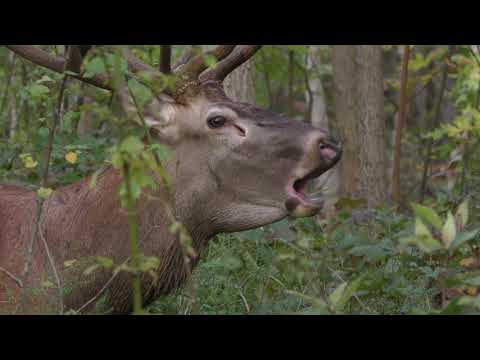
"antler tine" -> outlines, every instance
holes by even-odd
[[[207,80],[211,79],[215,80],[222,81],[234,70],[241,65],[251,58],[263,45],[238,45],[232,52],[228,57],[221,61],[213,68],[207,71],[201,76],[201,80]]]
[[[177,74],[182,75],[186,75],[190,78],[197,78],[202,72],[206,70],[208,66],[205,63],[205,57],[210,55],[215,57],[217,61],[220,61],[227,57],[230,53],[231,54],[235,47],[235,45],[220,45],[214,49],[198,55],[189,60],[185,65],[180,67],[177,71]]]
[[[180,57],[175,63],[172,68],[173,73],[174,72],[178,72],[179,67],[186,64],[199,50],[196,45],[192,45],[191,48],[186,48]]]
[[[134,55],[133,54],[131,50],[125,47],[124,49],[123,47],[122,53],[126,61],[127,61],[129,70],[135,73],[142,71],[146,71],[156,73],[157,71],[153,68],[147,64],[146,64],[139,59]]]
[[[71,68],[69,64],[69,59],[59,56],[52,55],[42,49],[29,45],[4,45],[9,49],[18,55],[35,64],[59,73],[64,73],[65,70],[70,70],[77,71]],[[109,83],[109,79],[105,76],[101,74],[97,74],[90,78],[83,77],[83,76],[79,74],[77,75],[70,75],[73,77],[87,83],[107,90],[111,90]],[[77,57],[74,62],[78,63],[78,55],[82,55],[79,53],[73,56]],[[69,51],[69,56],[75,52]]]

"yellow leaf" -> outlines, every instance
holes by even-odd
[[[468,295],[473,296],[475,296],[477,293],[477,288],[475,287],[469,287],[465,289],[465,291]]]
[[[475,263],[475,258],[469,257],[471,258],[466,258],[460,261],[460,265],[463,267],[468,267]]]
[[[75,164],[77,161],[77,153],[75,152],[68,152],[65,156],[66,161],[72,164]]]
[[[42,187],[37,190],[37,195],[41,198],[45,199],[49,197],[53,191],[53,190],[49,188],[44,188]]]
[[[70,267],[75,263],[76,263],[77,260],[73,259],[74,260],[68,260],[64,262],[64,267],[66,268]]]
[[[32,157],[30,156],[28,156],[23,159],[24,165],[27,168],[32,169],[30,168],[35,168],[38,164],[38,162],[34,161]]]

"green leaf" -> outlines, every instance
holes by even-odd
[[[329,301],[330,301],[337,311],[343,311],[345,306],[357,290],[364,276],[361,275],[349,284],[346,282],[342,283],[329,297]]]
[[[144,148],[144,144],[140,141],[138,137],[133,136],[129,136],[124,140],[123,140],[120,146],[120,151],[127,153],[135,154],[139,154]]]
[[[424,236],[427,237],[432,237],[432,235],[430,231],[420,218],[416,218],[415,221],[415,236],[420,237]]]
[[[449,212],[447,218],[447,220],[442,230],[442,239],[445,246],[448,249],[453,241],[455,240],[456,234],[456,227],[454,218],[451,212]]]
[[[316,298],[291,290],[285,290],[285,293],[298,297],[302,299],[309,304],[313,305],[316,308],[325,312],[328,308],[326,303],[321,299]]]
[[[329,300],[332,305],[336,308],[342,298],[342,296],[348,284],[347,282],[344,282],[335,289],[329,296]]]
[[[412,244],[416,246],[426,253],[431,253],[435,251],[439,250],[443,248],[442,244],[440,242],[433,238],[429,230],[420,218],[416,218],[415,227],[415,236],[404,238],[400,241],[404,245],[408,245]]]
[[[112,259],[107,257],[99,256],[97,258],[97,262],[102,266],[105,268],[109,268],[113,267],[114,263]]]
[[[471,231],[462,233],[457,235],[455,239],[451,244],[450,246],[450,250],[453,251],[455,250],[463,244],[475,238],[476,237],[480,230],[479,229]]]
[[[46,199],[50,196],[53,191],[53,190],[49,188],[44,188],[42,187],[37,190],[37,194],[40,198],[45,199]]]
[[[463,229],[466,225],[468,221],[469,213],[469,202],[467,198],[461,205],[460,205],[456,213],[456,219],[458,219],[458,222]]]
[[[89,62],[85,64],[85,72],[84,77],[92,77],[98,74],[106,73],[106,67],[104,62],[102,58],[98,57],[94,58]]]
[[[47,87],[41,84],[33,84],[28,87],[28,91],[30,92],[31,96],[35,98],[39,98],[49,93],[50,91],[51,90]]]
[[[98,169],[100,170],[95,171],[91,177],[90,181],[89,182],[89,188],[92,189],[96,187],[98,176],[102,169]]]
[[[42,283],[42,285],[43,287],[48,289],[51,288],[55,288],[55,284],[49,280],[47,280]]]
[[[209,67],[214,67],[217,62],[217,61],[216,57],[212,55],[206,54],[204,57],[204,63]]]
[[[362,256],[373,262],[378,261],[386,257],[389,253],[389,252],[385,250],[382,246],[378,244],[379,245],[362,245],[356,246],[349,251],[349,254],[356,256]]]
[[[413,203],[411,205],[414,211],[415,215],[422,219],[425,222],[431,225],[438,230],[442,230],[442,221],[441,219],[436,212],[432,209],[419,204]]]

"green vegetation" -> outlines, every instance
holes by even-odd
[[[327,220],[318,219],[286,220],[263,228],[241,233],[219,235],[212,239],[195,270],[190,284],[150,305],[147,310],[155,314],[480,314],[480,55],[466,45],[457,47],[453,56],[447,60],[447,46],[422,48],[412,54],[409,77],[409,95],[414,99],[416,86],[438,88],[441,66],[447,63],[449,85],[443,98],[455,108],[454,117],[445,117],[433,123],[434,111],[428,107],[421,118],[411,120],[404,132],[404,158],[401,165],[410,169],[402,181],[403,202],[400,207],[384,204],[366,210],[360,200],[345,198],[337,203],[335,216]],[[144,133],[119,116],[111,104],[111,95],[103,90],[89,90],[90,102],[83,101],[87,86],[72,80],[66,89],[62,120],[55,136],[50,163],[49,188],[72,183],[96,172],[107,162],[121,169],[130,164],[130,184],[122,186],[120,195],[129,208],[145,186],[153,186],[153,180],[144,173],[150,171],[163,172],[155,160],[168,156],[164,148],[153,145],[144,148],[140,140]],[[12,182],[37,190],[42,176],[43,157],[56,107],[62,76],[10,55],[9,51],[0,46],[0,182]],[[308,48],[301,46],[288,47],[298,63],[295,67],[295,82],[291,85],[285,69],[289,66],[287,52],[280,46],[266,46],[256,61],[256,97],[260,105],[286,112],[285,88],[291,86],[296,99],[302,99],[306,92],[305,78],[318,76],[325,83],[327,104],[332,102],[332,83],[331,49],[327,47],[321,49],[322,66],[319,74],[301,68]],[[446,175],[435,177],[432,170],[422,205],[419,194],[424,160],[410,156],[430,145],[432,168],[438,165]],[[386,93],[396,100],[399,88],[399,61],[394,62],[393,71],[385,72]],[[97,59],[85,62],[91,76],[116,66],[115,58]],[[158,68],[159,48],[154,46],[137,46],[134,53]],[[385,102],[387,128],[392,129],[397,107],[394,100]],[[79,136],[78,125],[84,113],[91,115],[91,130],[88,135]],[[385,46],[385,57],[399,49],[395,46]],[[142,89],[136,91],[142,104],[148,94],[141,95]],[[157,264],[150,258],[151,265],[141,271],[148,271]],[[178,56],[182,50],[174,47],[174,55]],[[296,109],[296,118],[305,115]],[[43,196],[48,196],[48,189],[43,189]]]

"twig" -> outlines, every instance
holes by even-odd
[[[166,213],[172,223],[173,224],[178,223],[173,211],[174,201],[173,193],[170,187],[169,182],[165,174],[164,168],[160,158],[159,158],[157,153],[153,151],[153,155],[156,163],[159,168],[162,169],[161,173],[159,174],[166,192],[167,200],[165,207]],[[135,106],[138,117],[143,126],[144,130],[149,146],[153,144],[152,138],[141,109],[132,90],[128,85],[128,79],[127,81],[127,88],[130,96]],[[180,243],[182,252],[184,259],[184,270],[187,275],[190,271],[188,264],[190,259],[182,243],[181,245]],[[181,232],[178,236],[181,237]]]
[[[17,283],[17,285],[21,288],[23,288],[23,282],[17,277],[7,270],[2,267],[0,267],[0,272],[2,272],[4,273]]]
[[[241,298],[243,302],[246,309],[247,314],[249,314],[251,310],[247,301],[242,291],[242,288],[240,286],[236,286],[236,287],[239,292]]]
[[[48,245],[41,229],[40,228],[39,233],[39,234],[45,249],[47,257],[51,267],[57,284],[59,302],[60,312],[60,316],[64,311],[64,307],[62,289],[61,281],[56,268],[55,263],[49,249]]]
[[[47,147],[44,158],[44,172],[42,178],[41,185],[44,189],[48,186],[49,164],[52,150],[55,131],[60,121],[61,112],[66,84],[68,79],[68,75],[64,75],[60,90],[59,96],[52,126],[50,129]],[[33,248],[38,235],[40,231],[39,223],[41,218],[44,201],[44,198],[37,197],[37,209],[32,231],[32,235],[27,251],[23,274],[24,284],[29,277],[33,258]],[[26,287],[22,288],[20,301],[14,313],[16,313],[24,305],[26,298]],[[63,309],[63,301],[60,301],[61,306]],[[54,273],[56,270],[53,263]],[[59,293],[61,294],[61,289],[59,289]]]
[[[79,313],[81,312],[93,302],[101,295],[103,294],[103,293],[117,276],[120,272],[121,271],[115,272],[99,291],[99,292],[74,312]],[[125,265],[131,258],[132,257],[128,257],[122,264],[121,266]]]

